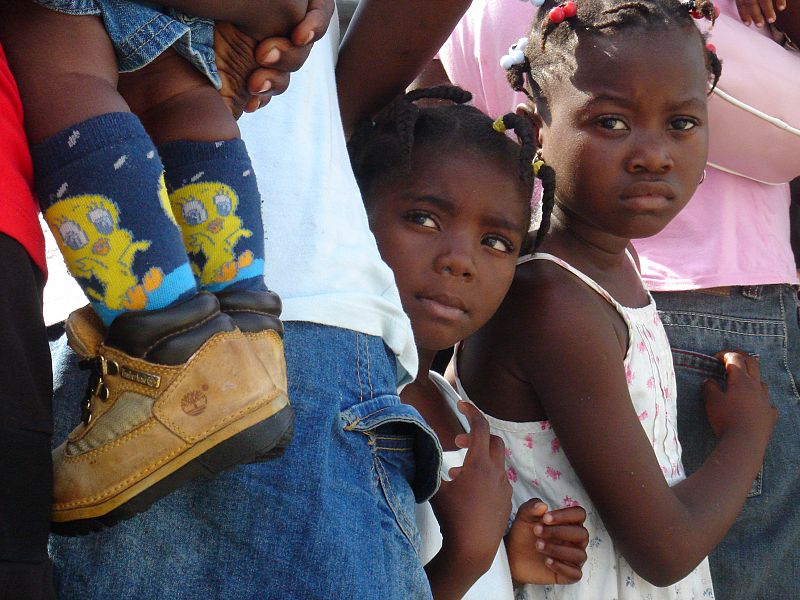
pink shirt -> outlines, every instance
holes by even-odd
[[[790,242],[789,213],[790,198],[788,184],[776,186],[762,184],[708,167],[706,179],[686,208],[660,234],[645,240],[636,240],[634,244],[640,256],[643,280],[648,288],[655,291],[676,291],[730,285],[749,285],[779,283],[798,283]],[[475,0],[439,53],[439,57],[451,81],[473,93],[475,106],[494,117],[510,111],[526,97],[512,91],[499,64],[500,58],[518,38],[526,35],[535,10],[529,2],[517,0]],[[720,0],[722,11],[735,14],[734,0]]]

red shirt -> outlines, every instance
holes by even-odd
[[[12,237],[20,243],[39,267],[46,274],[45,248],[43,235],[38,217],[39,208],[31,190],[33,169],[23,126],[23,112],[17,86],[9,70],[5,56],[0,45],[0,232]]]

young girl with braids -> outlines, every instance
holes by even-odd
[[[459,88],[449,86],[413,91],[397,100],[374,120],[361,124],[350,142],[351,159],[381,255],[393,269],[405,311],[409,314],[420,360],[420,377],[403,389],[400,399],[418,409],[436,433],[444,449],[444,480],[430,504],[421,504],[416,516],[423,540],[421,553],[435,598],[513,599],[513,580],[540,584],[569,583],[579,580],[588,540],[582,508],[573,507],[547,512],[547,505],[533,498],[519,508],[503,545],[509,521],[511,490],[506,477],[503,442],[488,432],[488,425],[474,406],[461,402],[451,385],[430,368],[436,353],[466,337],[483,325],[498,307],[513,278],[515,264],[528,229],[533,176],[530,166],[536,143],[527,120],[511,113],[495,122],[473,107],[464,105],[472,96]],[[415,102],[423,98],[453,101],[422,109]],[[516,131],[519,145],[502,133],[506,128]]]
[[[581,0],[557,6],[549,0],[540,9],[527,39],[520,40],[504,60],[512,86],[530,99],[526,109],[536,130],[540,151],[534,163],[544,184],[543,219],[534,244],[535,253],[521,259],[510,291],[491,321],[459,347],[450,376],[462,398],[473,402],[486,413],[492,432],[504,439],[515,507],[534,495],[551,506],[584,505],[590,538],[583,580],[571,587],[524,588],[522,598],[700,599],[714,597],[706,556],[732,524],[757,473],[777,415],[760,380],[758,357],[720,347],[717,381],[707,380],[704,387],[705,408],[717,438],[716,448],[698,471],[685,477],[676,427],[675,377],[669,345],[652,299],[642,285],[629,241],[657,234],[686,205],[701,180],[707,153],[707,92],[720,76],[720,64],[693,23],[693,17],[714,19],[716,9],[709,3],[683,4],[673,0]]]

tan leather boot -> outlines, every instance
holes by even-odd
[[[239,463],[250,462],[273,451],[291,427],[293,416],[286,392],[285,370],[266,368],[259,352],[228,316],[220,312],[218,302],[212,294],[201,293],[189,301],[163,310],[124,314],[116,318],[107,332],[90,307],[74,312],[67,321],[68,341],[93,371],[82,422],[54,452],[54,482],[53,531],[69,535],[85,534],[128,518],[148,508],[154,502],[195,477],[211,477]],[[263,336],[280,340],[274,331]]]
[[[282,307],[280,297],[272,291],[230,290],[216,293],[222,312],[230,316],[251,344],[251,348],[275,381],[286,382],[286,369],[282,341],[283,325],[279,318]],[[255,462],[270,460],[281,456],[291,440],[293,430],[289,429],[281,440],[268,452],[255,458]]]

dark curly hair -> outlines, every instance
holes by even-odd
[[[472,97],[470,93],[456,86],[440,86],[424,89],[416,89],[399,97],[373,119],[362,122],[356,129],[348,144],[350,159],[362,196],[368,197],[375,184],[388,178],[411,173],[412,157],[424,147],[428,152],[432,147],[449,153],[455,148],[476,152],[517,172],[520,194],[526,205],[529,216],[533,184],[532,160],[536,149],[536,142],[532,128],[527,119],[512,113],[502,116],[503,127],[516,133],[518,143],[493,127],[492,119],[476,108],[466,104]],[[420,106],[419,100],[446,101],[431,105]]]
[[[507,72],[508,81],[513,89],[524,94],[538,107],[544,119],[548,119],[548,91],[550,82],[567,80],[577,70],[576,49],[580,40],[595,36],[612,36],[635,29],[642,31],[664,31],[677,28],[686,30],[702,47],[709,79],[711,93],[719,80],[722,64],[711,46],[707,46],[705,37],[695,25],[693,15],[715,21],[716,10],[711,0],[692,0],[685,2],[674,0],[577,0],[577,15],[557,23],[548,18],[549,11],[561,3],[555,0],[546,0],[536,14],[530,30],[522,64],[514,64]],[[539,176],[543,182],[542,221],[534,244],[537,248],[546,234],[555,200],[555,172],[545,165],[540,170]]]

